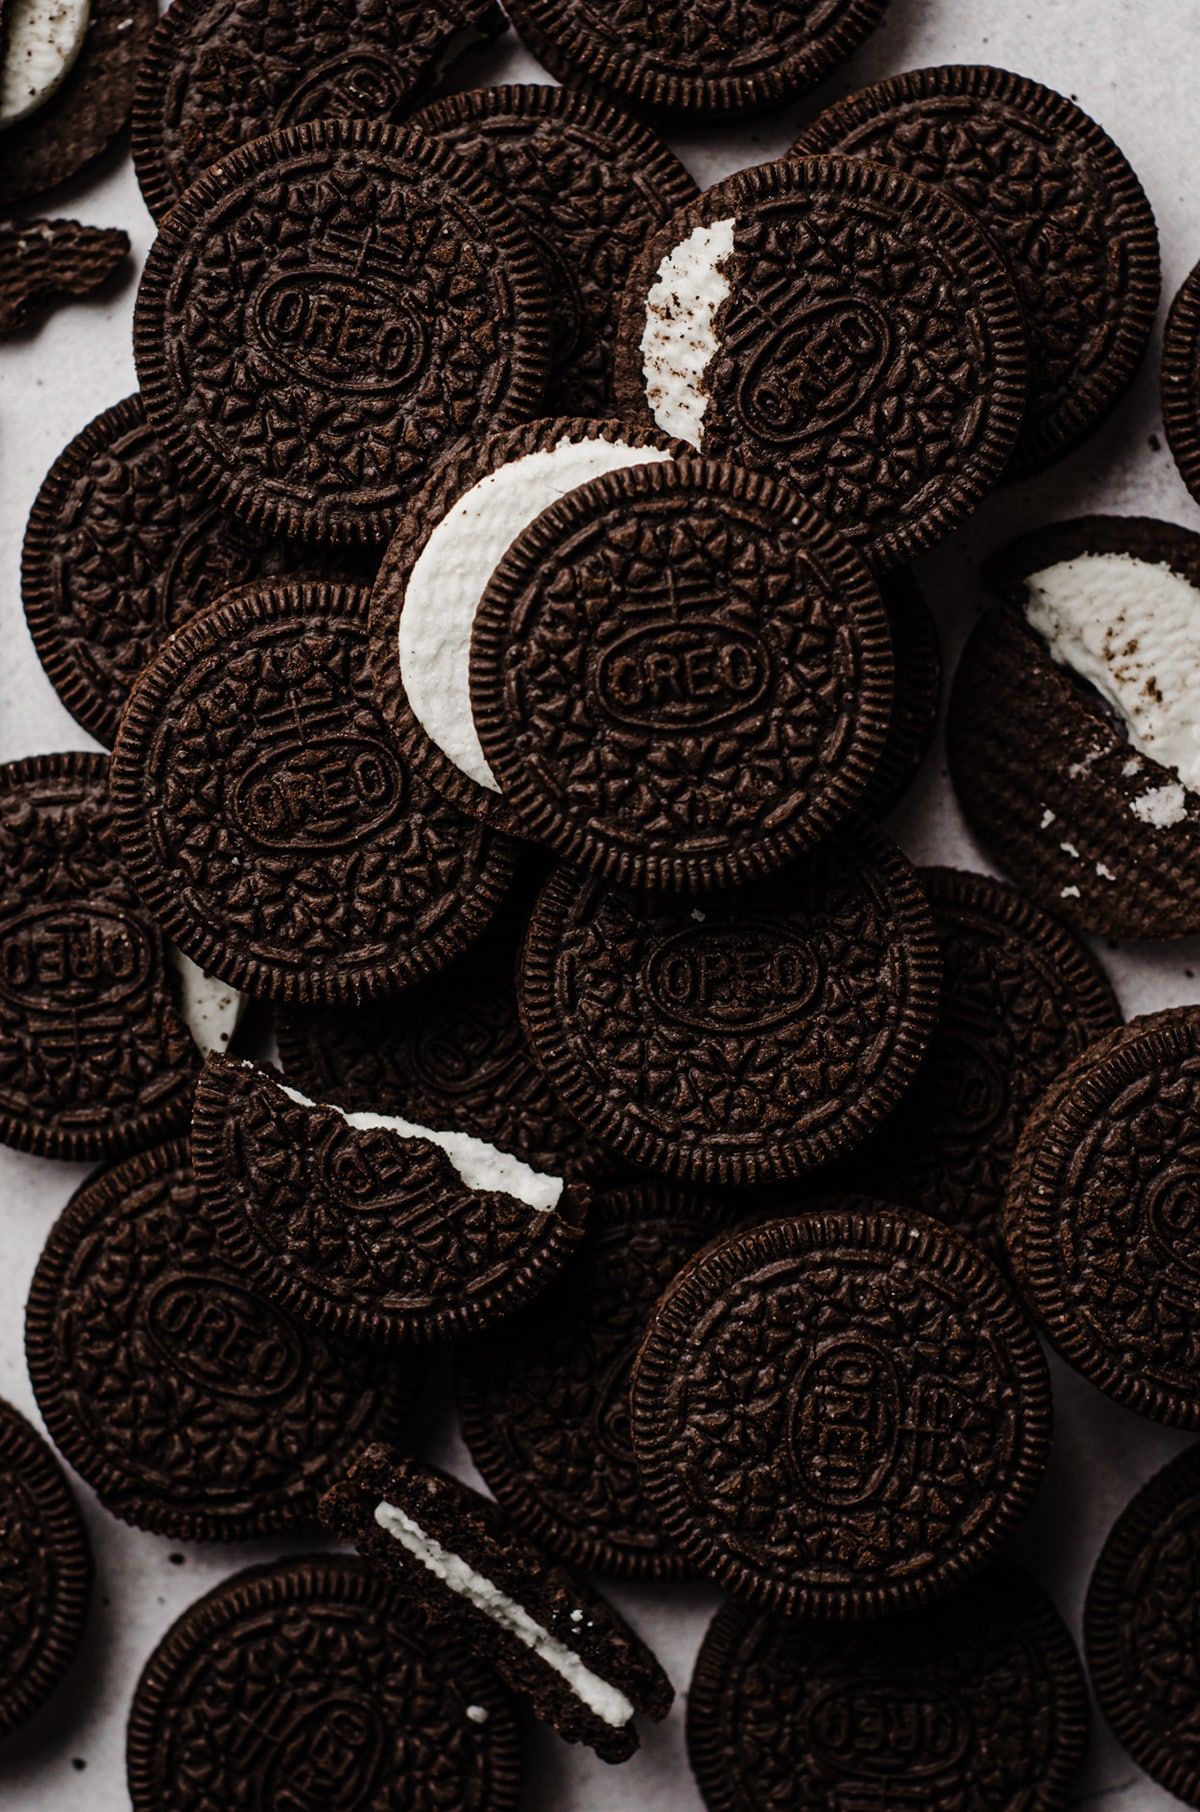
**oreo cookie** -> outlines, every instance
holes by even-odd
[[[697,119],[766,110],[816,86],[834,67],[852,54],[880,22],[889,0],[837,0],[816,8],[806,0],[791,0],[783,9],[760,0],[734,6],[708,6],[700,16],[689,0],[655,0],[654,7],[631,6],[602,10],[583,0],[512,0],[509,10],[516,29],[545,67],[567,85],[598,85],[637,104]]]
[[[1174,298],[1165,330],[1161,374],[1161,397],[1166,438],[1179,473],[1193,498],[1200,498],[1200,264],[1193,269]]]
[[[657,1659],[606,1601],[513,1528],[496,1505],[445,1474],[375,1446],[323,1500],[321,1512],[328,1526],[383,1570],[439,1624],[445,1624],[475,1652],[485,1655],[509,1685],[526,1697],[535,1713],[568,1741],[588,1743],[607,1762],[623,1762],[639,1748],[636,1712],[661,1721],[670,1709],[674,1692]]]
[[[514,211],[496,190],[451,151],[419,134],[358,120],[318,121],[260,138],[231,153],[196,181],[163,223],[145,266],[134,322],[134,352],[146,413],[185,481],[262,533],[356,548],[384,541],[438,459],[486,429],[509,426],[538,412],[547,376],[550,319],[540,261]]]
[[[758,880],[828,838],[860,805],[885,749],[895,675],[889,628],[878,590],[856,552],[788,486],[732,465],[690,459],[626,468],[586,483],[547,509],[514,541],[494,572],[475,616],[469,659],[473,719],[488,766],[527,834],[622,886],[694,891]]]
[[[44,1156],[86,1161],[112,1157],[151,1143],[186,1126],[199,1057],[184,1020],[160,931],[139,898],[120,859],[108,799],[109,761],[100,755],[71,754],[34,757],[0,766],[0,1142]]]
[[[1000,257],[972,218],[944,193],[868,160],[832,157],[761,164],[716,184],[649,240],[626,284],[617,343],[616,394],[627,419],[685,440],[704,455],[767,471],[794,486],[879,569],[896,565],[944,537],[976,508],[1008,465],[1021,422],[1026,390],[1025,328],[1018,298]]]
[[[728,1221],[731,1210],[711,1199],[687,1196],[658,1186],[612,1190],[594,1203],[585,1240],[551,1293],[505,1328],[500,1338],[464,1346],[457,1366],[457,1401],[463,1432],[474,1463],[515,1524],[570,1563],[616,1577],[665,1581],[685,1577],[689,1563],[668,1542],[643,1493],[629,1433],[628,1390],[631,1367],[656,1301],[689,1257]]]
[[[620,297],[628,271],[649,234],[698,193],[695,183],[679,161],[651,131],[598,98],[572,88],[526,85],[475,90],[443,99],[411,118],[412,127],[442,141],[470,162],[512,201],[544,264],[552,318],[551,365],[545,414],[603,418],[613,413],[612,356]]]
[[[1121,938],[1178,937],[1200,930],[1200,771],[1194,694],[1200,642],[1195,626],[1200,579],[1200,535],[1145,518],[1090,517],[1049,527],[1022,538],[992,558],[985,571],[1010,608],[986,613],[968,638],[952,688],[946,728],[950,774],[969,826],[989,854],[1034,901],[1087,932]]]
[[[483,1329],[510,1315],[548,1286],[582,1236],[588,1205],[587,1192],[480,1139],[377,1112],[357,1112],[313,1101],[250,1064],[210,1056],[197,1086],[192,1142],[194,1165],[216,1236],[231,1263],[268,1296],[311,1325],[348,1340],[382,1346],[446,1340]]]
[[[317,1555],[247,1569],[222,1582],[177,1619],[144,1666],[130,1710],[126,1755],[132,1812],[208,1812],[215,1806],[288,1804],[321,1809],[447,1805],[479,1812],[514,1812],[520,1796],[522,1758],[510,1705],[491,1670],[438,1628],[379,1572],[351,1556]]]
[[[277,130],[323,119],[391,119],[436,84],[464,50],[491,42],[505,30],[505,19],[492,0],[392,0],[384,7],[360,0],[184,0],[160,20],[138,74],[133,116],[133,158],[139,184],[151,213],[161,221],[200,174],[247,142]]]
[[[290,1003],[358,1002],[386,995],[448,963],[485,928],[513,876],[512,850],[501,839],[463,820],[413,776],[372,699],[366,671],[367,591],[317,581],[248,586],[175,632],[137,682],[122,720],[111,771],[114,820],[130,875],[149,907],[180,946],[214,974],[251,993]]]
[[[668,1288],[653,1315],[634,1368],[630,1392],[633,1442],[645,1491],[669,1538],[704,1573],[747,1602],[790,1616],[877,1617],[946,1593],[993,1554],[1029,1505],[1046,1464],[1051,1411],[1048,1369],[1035,1335],[997,1270],[975,1248],[935,1222],[869,1202],[848,1199],[731,1235],[701,1251]]]
[[[1030,385],[1025,417],[1008,476],[1027,477],[1064,455],[1096,428],[1126,392],[1147,346],[1161,288],[1157,233],[1149,200],[1125,157],[1104,131],[1076,103],[1027,78],[987,66],[955,65],[907,72],[842,99],[804,129],[792,150],[796,156],[859,155],[940,187],[976,219],[1007,262],[1020,299],[1029,334]]]
[[[73,220],[0,220],[0,337],[18,332],[65,299],[81,299],[104,284],[128,255],[131,243],[123,231],[83,226]]]
[[[518,987],[523,1019],[536,1058],[571,1113],[634,1166],[709,1185],[796,1178],[853,1148],[891,1112],[913,1080],[936,1021],[939,965],[933,921],[914,872],[897,848],[864,824],[793,871],[760,886],[706,898],[702,906],[622,891],[566,868],[555,873],[537,903],[523,953]]]
[[[111,1513],[139,1527],[186,1541],[241,1541],[312,1521],[318,1499],[344,1466],[372,1441],[393,1434],[419,1380],[415,1369],[329,1344],[258,1294],[222,1257],[183,1143],[179,1140],[102,1172],[78,1189],[51,1231],[31,1284],[26,1320],[26,1356],[38,1406],[59,1449]]]
[[[11,1405],[0,1399],[0,1550],[4,1556],[0,1589],[0,1738],[25,1722],[61,1682],[77,1652],[87,1613],[92,1583],[92,1558],[86,1532],[68,1485],[50,1449],[33,1428]]]
[[[89,20],[90,0],[19,0],[6,17],[0,12],[0,130],[7,129],[43,106],[65,79],[83,47]]]
[[[908,569],[896,569],[880,579],[880,593],[888,621],[895,674],[890,722],[880,759],[863,795],[862,814],[876,821],[885,818],[901,803],[930,749],[937,725],[942,685],[942,667],[937,627],[919,584]]]
[[[1031,1309],[1063,1357],[1114,1399],[1161,1422],[1200,1429],[1200,1234],[1193,1211],[1200,1161],[1200,1007],[1179,1007],[1136,1019],[1085,1050],[1044,1094],[1024,1128],[1010,1183],[1003,1224],[1015,1271]]]
[[[729,1602],[717,1612],[701,1647],[688,1697],[689,1758],[709,1812],[827,1812],[834,1807],[971,1808],[971,1812],[1063,1812],[1084,1755],[1088,1723],[1086,1687],[1075,1645],[1049,1597],[1028,1574],[1005,1565],[942,1604],[859,1628],[788,1624]]]

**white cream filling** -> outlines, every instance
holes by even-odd
[[[1175,783],[1169,783],[1150,789],[1130,802],[1130,811],[1143,822],[1157,828],[1168,828],[1183,821],[1187,815],[1187,796],[1182,785]]]
[[[226,1052],[245,1010],[246,996],[228,984],[204,972],[194,961],[175,946],[168,944],[169,957],[180,977],[180,1012],[201,1052]]]
[[[566,1682],[585,1706],[611,1727],[622,1728],[634,1717],[634,1707],[627,1697],[587,1667],[581,1659],[489,1580],[425,1532],[402,1509],[382,1500],[373,1512],[376,1523],[440,1581],[533,1652]]]
[[[706,371],[720,348],[715,326],[717,313],[731,291],[723,267],[734,251],[735,220],[730,218],[697,227],[664,258],[647,295],[641,349],[647,403],[660,429],[700,449],[703,441],[703,421],[710,400],[704,382]]]
[[[469,683],[470,647],[475,616],[491,576],[512,543],[547,507],[581,485],[614,470],[669,459],[665,452],[602,438],[564,439],[551,449],[527,454],[493,471],[460,497],[429,535],[408,579],[400,621],[398,646],[401,677],[410,706],[430,739],[459,770],[490,792],[501,792],[480,745],[471,709]]]
[[[8,0],[8,14],[4,24],[0,70],[0,130],[11,126],[39,109],[57,90],[73,66],[86,39],[91,0]]]

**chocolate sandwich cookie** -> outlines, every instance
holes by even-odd
[[[201,176],[165,220],[146,262],[134,320],[134,350],[146,413],[185,480],[260,532],[340,546],[364,546],[384,540],[439,458],[487,429],[509,426],[538,413],[548,369],[549,315],[542,268],[532,241],[501,194],[452,151],[422,135],[358,120],[310,122],[243,145]]]
[[[952,687],[946,728],[950,774],[970,828],[998,865],[1041,906],[1088,932],[1120,938],[1178,937],[1200,931],[1200,719],[1196,704],[1200,646],[1200,536],[1173,525],[1142,518],[1094,517],[1058,524],[1022,538],[992,558],[985,572],[1009,608],[987,612],[968,638]]]
[[[1200,1159],[1200,1007],[1178,1007],[1134,1020],[1091,1046],[1051,1086],[1026,1123],[1013,1169],[1005,1212],[1005,1232],[1022,1289],[1033,1312],[1062,1355],[1110,1396],[1140,1413],[1183,1428],[1200,1428],[1200,1225],[1194,1212]]]
[[[510,1704],[490,1668],[454,1641],[378,1571],[352,1556],[318,1555],[247,1569],[220,1584],[177,1619],[143,1668],[130,1711],[127,1739],[128,1786],[134,1812],[205,1812],[237,1806],[337,1812],[397,1812],[445,1806],[471,1812],[514,1812],[521,1792],[520,1748]]]
[[[1200,1446],[1193,1446],[1153,1476],[1132,1499],[1111,1530],[1092,1575],[1085,1606],[1084,1647],[1093,1690],[1111,1729],[1139,1767],[1189,1806],[1200,1806],[1200,1525]]]
[[[788,480],[879,569],[896,565],[943,538],[979,505],[1011,458],[1022,417],[1026,385],[1025,327],[1016,291],[1000,257],[972,218],[942,191],[864,159],[830,157],[765,164],[734,175],[705,192],[648,241],[627,282],[617,339],[615,393],[627,419],[684,439],[700,452]]]
[[[0,133],[0,207],[43,192],[73,176],[101,153],[126,126],[131,110],[135,76],[158,16],[158,0],[90,0],[86,37],[70,69],[45,100]]]
[[[120,860],[108,799],[109,763],[101,755],[67,754],[34,757],[0,766],[0,1141],[43,1156],[95,1161],[141,1147],[186,1126],[199,1058],[183,1017],[160,931],[137,894]]]
[[[0,337],[19,332],[63,301],[81,299],[104,284],[129,254],[130,242],[124,231],[83,226],[73,220],[0,220]]]
[[[880,578],[880,593],[887,618],[893,653],[894,679],[891,715],[883,749],[861,802],[862,814],[876,821],[885,817],[899,805],[927,755],[936,729],[941,694],[942,668],[937,628],[921,588],[909,569],[896,569]]]
[[[358,1002],[386,995],[444,965],[482,932],[512,879],[512,846],[461,818],[412,773],[371,695],[366,668],[368,594],[364,589],[306,580],[240,589],[175,633],[143,673],[129,698],[111,765],[114,818],[125,861],[140,894],[176,942],[203,967],[247,992],[290,1003]]]
[[[545,68],[568,85],[596,84],[637,104],[697,119],[766,110],[816,86],[837,64],[848,58],[878,25],[888,0],[785,0],[783,7],[758,0],[696,8],[692,0],[658,0],[649,8],[633,0],[605,9],[588,0],[512,0],[508,10],[519,33]]]
[[[521,84],[457,94],[426,108],[408,122],[461,154],[511,199],[545,266],[552,318],[551,366],[545,413],[602,418],[613,413],[612,354],[620,297],[629,269],[649,234],[697,194],[696,185],[682,165],[651,131],[596,97],[571,88]]]
[[[704,1573],[747,1602],[789,1615],[847,1618],[877,1617],[943,1594],[982,1564],[1005,1539],[1032,1499],[1047,1459],[1051,1413],[1048,1367],[1034,1333],[995,1267],[967,1242],[926,1217],[849,1199],[733,1234],[698,1254],[668,1288],[655,1311],[634,1367],[630,1395],[633,1442],[645,1491],[671,1541]]]
[[[728,1602],[717,1612],[700,1650],[688,1697],[688,1755],[709,1812],[832,1812],[832,1808],[910,1808],[930,1812],[969,1807],[975,1812],[1063,1812],[1084,1754],[1087,1731],[1087,1693],[1075,1645],[1049,1597],[1028,1574],[1006,1565],[941,1604],[863,1627],[800,1626]]]
[[[919,1076],[894,1127],[884,1128],[872,1164],[892,1197],[949,1222],[990,1250],[1000,1246],[999,1222],[1011,1165],[1024,1124],[1047,1086],[1092,1043],[1120,1023],[1120,1012],[1106,975],[1088,949],[1064,927],[1008,886],[984,876],[946,868],[917,871],[934,915],[942,956],[942,989],[938,1024]]]
[[[435,85],[464,50],[493,41],[505,30],[505,20],[494,0],[391,0],[384,6],[369,0],[179,0],[159,22],[137,77],[132,130],[134,169],[150,212],[161,221],[200,174],[243,144],[271,132],[320,119],[390,119]]]
[[[86,38],[91,0],[12,0],[7,9],[0,9],[0,131],[8,128],[41,107],[61,85],[80,54]]]
[[[666,1581],[683,1577],[688,1569],[684,1557],[669,1546],[642,1490],[630,1437],[628,1403],[630,1369],[656,1301],[689,1257],[731,1218],[727,1206],[660,1187],[637,1187],[604,1194],[593,1205],[586,1238],[553,1291],[503,1330],[501,1338],[464,1347],[457,1369],[457,1402],[466,1444],[483,1478],[517,1525],[570,1563],[617,1577]]]
[[[197,1086],[192,1142],[195,1170],[216,1235],[230,1262],[274,1301],[334,1336],[378,1346],[447,1340],[491,1326],[537,1296],[557,1274],[584,1232],[588,1192],[477,1137],[374,1111],[356,1112],[312,1100],[250,1064],[210,1056]]]
[[[788,485],[726,463],[686,459],[617,470],[583,485],[544,511],[511,545],[493,574],[475,616],[470,655],[470,693],[475,725],[487,764],[527,834],[622,886],[694,891],[758,880],[822,842],[859,807],[885,749],[895,677],[889,626],[878,590],[857,552]]]
[[[808,1172],[856,1145],[892,1111],[913,1079],[936,1022],[939,964],[932,917],[911,866],[881,834],[864,824],[786,875],[735,894],[716,895],[699,906],[621,891],[567,868],[553,875],[534,911],[518,977],[522,1015],[535,1056],[570,1112],[631,1164],[690,1181],[725,1184],[783,1180]]]
[[[868,87],[837,103],[803,131],[792,152],[805,157],[832,153],[865,157],[940,187],[976,219],[1008,264],[1028,326],[1030,385],[1025,417],[1008,476],[1028,476],[1065,454],[1096,427],[1124,394],[1144,353],[1155,318],[1161,281],[1157,233],[1150,202],[1124,155],[1094,120],[1064,96],[1017,74],[985,66],[955,65],[914,71]]]
[[[92,1559],[86,1532],[66,1480],[49,1448],[32,1427],[11,1405],[0,1399],[0,1738],[27,1720],[57,1686],[73,1660],[82,1634],[92,1586]]]
[[[688,450],[684,444],[616,422],[555,418],[489,437],[444,462],[400,521],[373,586],[371,604],[371,664],[378,700],[395,727],[405,752],[423,778],[460,809],[509,834],[520,834],[520,821],[504,799],[484,755],[473,719],[469,689],[469,658],[474,619],[493,573],[510,546],[544,510],[587,481],[626,467],[665,461]]]
[[[473,1651],[485,1655],[508,1684],[527,1698],[535,1714],[569,1741],[587,1743],[607,1762],[623,1762],[640,1747],[634,1719],[638,1711],[658,1722],[667,1715],[674,1697],[672,1686],[653,1654],[606,1601],[515,1529],[496,1505],[445,1474],[374,1446],[324,1498],[321,1513],[328,1527],[388,1575],[438,1623],[445,1624]]]
[[[1165,331],[1161,377],[1161,394],[1166,437],[1180,475],[1194,498],[1200,498],[1200,265],[1194,267],[1173,301]]]
[[[371,1441],[391,1437],[420,1380],[415,1367],[393,1357],[385,1367],[372,1356],[329,1343],[259,1294],[224,1260],[191,1168],[186,1143],[179,1140],[99,1173],[76,1192],[51,1231],[31,1284],[26,1317],[26,1356],[38,1405],[57,1446],[111,1513],[141,1528],[187,1541],[240,1541],[312,1521],[319,1495]]]

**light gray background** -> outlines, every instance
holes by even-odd
[[[1200,0],[893,0],[890,18],[842,77],[800,108],[734,129],[691,131],[670,141],[702,185],[784,151],[799,125],[836,94],[882,75],[941,61],[990,62],[1036,77],[1076,99],[1111,131],[1145,182],[1160,224],[1168,299],[1200,253]],[[129,329],[137,270],[153,232],[126,156],[116,152],[51,200],[44,211],[128,229],[135,255],[127,282],[103,302],[63,308],[36,331],[0,345],[0,759],[90,745],[49,688],[26,634],[19,603],[19,552],[28,509],[52,458],[91,417],[135,388]],[[128,1529],[107,1516],[79,1484],[99,1570],[96,1606],[81,1662],[38,1720],[0,1753],[0,1812],[119,1812],[127,1806],[123,1764],[124,1719],[139,1668],[176,1615],[210,1586],[244,1564],[282,1552],[283,1543],[235,1549],[187,1548]],[[1103,432],[1048,476],[996,496],[962,534],[923,563],[922,574],[942,627],[948,669],[983,598],[976,572],[981,554],[1019,530],[1084,509],[1153,514],[1198,528],[1200,519],[1161,443],[1157,339],[1132,393]],[[1187,1440],[1138,1420],[1056,1365],[1057,1433],[1051,1472],[1016,1547],[1043,1577],[1076,1627],[1088,1574],[1104,1533],[1133,1490]],[[706,1589],[612,1589],[614,1599],[656,1648],[681,1694],[669,1723],[646,1733],[641,1755],[617,1770],[539,1730],[528,1741],[529,1812],[699,1812],[683,1750],[683,1697],[698,1641],[718,1598]],[[45,1231],[85,1171],[0,1150],[0,1392],[36,1418],[22,1351],[22,1310]],[[1128,1015],[1200,998],[1199,944],[1103,951]],[[894,828],[913,858],[984,867],[955,810],[938,750]],[[1155,1812],[1178,1803],[1148,1782],[1098,1727],[1076,1804],[1118,1812]],[[504,44],[478,59],[457,85],[546,78],[511,35]],[[434,1406],[429,1419],[433,1454],[470,1473],[447,1417]]]

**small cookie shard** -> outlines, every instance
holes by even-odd
[[[495,1504],[446,1475],[375,1446],[325,1496],[320,1510],[327,1526],[402,1583],[436,1621],[446,1623],[475,1651],[487,1657],[510,1686],[528,1698],[535,1713],[567,1740],[588,1743],[605,1761],[622,1762],[640,1747],[634,1717],[639,1711],[657,1721],[667,1716],[674,1690],[654,1656],[606,1601],[517,1532]]]
[[[91,8],[90,0],[7,0],[0,26],[0,133],[37,111],[61,86],[82,50],[87,33]]]
[[[191,1145],[208,1212],[229,1260],[270,1296],[314,1325],[350,1339],[384,1345],[446,1339],[487,1327],[537,1295],[556,1274],[584,1233],[587,1193],[467,1133],[427,1128],[399,1116],[357,1111],[315,1102],[252,1065],[212,1055],[198,1083]]]
[[[104,283],[129,253],[130,241],[123,231],[85,226],[73,221],[40,219],[0,221],[0,336],[17,332],[43,313],[51,311],[61,299],[80,299]]]

